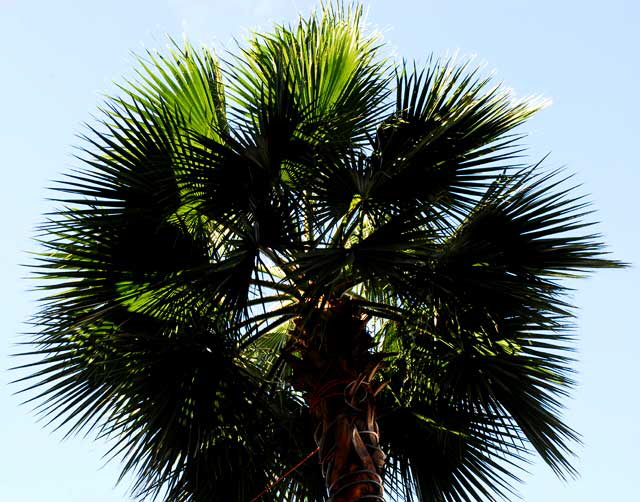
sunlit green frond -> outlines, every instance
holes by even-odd
[[[374,119],[380,112],[388,92],[387,86],[386,65],[379,55],[379,40],[374,36],[365,35],[362,26],[362,7],[333,7],[327,5],[307,19],[300,19],[296,26],[276,26],[274,33],[255,36],[234,65],[231,73],[233,94],[240,114],[249,112],[249,119],[261,115],[265,101],[277,93],[291,96],[292,105],[305,112],[298,124],[292,123],[299,131],[321,142],[329,142],[335,145],[364,140],[363,134],[370,130]]]
[[[188,129],[204,136],[219,139],[219,133],[227,131],[227,121],[225,105],[225,97],[220,68],[216,55],[208,49],[203,48],[199,51],[186,42],[182,48],[172,41],[173,48],[166,57],[158,52],[148,51],[147,58],[138,57],[137,78],[119,87],[129,99],[114,99],[137,113],[142,109],[145,116],[153,115],[153,110],[164,108],[171,114],[180,114]]]

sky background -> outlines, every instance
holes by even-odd
[[[567,166],[594,203],[598,226],[615,258],[635,264],[625,271],[605,271],[579,283],[573,299],[578,309],[578,385],[566,413],[567,422],[583,434],[585,446],[576,448],[581,479],[563,484],[540,462],[533,463],[520,490],[524,501],[594,502],[603,500],[636,501],[640,450],[638,373],[640,348],[636,318],[640,299],[640,250],[638,148],[640,144],[640,70],[639,63],[640,3],[635,1],[544,0],[530,1],[475,0],[441,1],[374,0],[364,3],[369,7],[368,24],[381,32],[398,58],[425,60],[430,53],[474,55],[519,95],[541,94],[553,100],[553,105],[525,125],[533,161],[550,151],[547,167]],[[120,0],[100,1],[0,0],[0,150],[1,182],[0,315],[3,336],[0,345],[0,500],[8,502],[127,502],[128,480],[115,487],[120,467],[114,462],[102,468],[106,445],[78,437],[61,442],[62,434],[43,429],[27,406],[19,406],[20,398],[11,394],[17,387],[7,385],[17,374],[6,370],[16,362],[10,356],[36,307],[22,263],[27,263],[35,226],[54,205],[47,201],[46,185],[79,163],[72,156],[84,123],[90,122],[105,93],[114,91],[113,82],[132,75],[133,53],[166,46],[166,33],[179,40],[186,34],[194,44],[234,49],[233,37],[241,39],[253,29],[269,29],[274,22],[293,21],[317,3],[300,0]]]

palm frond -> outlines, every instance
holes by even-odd
[[[572,313],[562,298],[566,288],[557,282],[557,277],[571,277],[596,267],[618,267],[619,263],[605,258],[594,236],[574,233],[590,224],[583,221],[585,203],[568,188],[558,190],[562,183],[554,174],[540,175],[527,171],[516,176],[498,179],[456,231],[442,242],[397,291],[407,300],[406,319],[386,327],[385,343],[399,352],[389,373],[396,411],[390,413],[392,423],[396,412],[404,424],[404,435],[388,437],[388,449],[394,460],[401,487],[409,487],[423,499],[462,501],[508,497],[514,476],[511,464],[521,465],[531,451],[536,451],[559,476],[573,475],[570,444],[579,441],[579,436],[561,420],[561,400],[573,384],[571,377],[571,340],[566,331]],[[444,444],[453,448],[457,464],[440,457],[431,465],[433,451],[448,452],[425,441],[433,437],[448,437]],[[438,414],[443,405],[447,411],[441,418]]]
[[[386,63],[379,58],[379,43],[376,36],[365,36],[361,25],[362,7],[348,8],[326,5],[321,11],[299,21],[296,27],[278,25],[272,34],[255,36],[231,69],[232,92],[239,116],[259,117],[265,108],[265,100],[277,94],[295,96],[295,103],[288,103],[308,112],[300,122],[290,122],[288,127],[295,127],[317,141],[329,142],[335,145],[362,141],[386,103],[388,78],[385,74]]]
[[[482,77],[479,68],[472,68],[470,62],[458,64],[453,60],[441,61],[431,59],[424,70],[404,67],[397,72],[397,90],[396,109],[378,128],[373,156],[373,182],[368,190],[370,199],[384,206],[413,206],[416,200],[445,209],[459,211],[469,207],[501,172],[511,169],[522,148],[517,144],[521,137],[512,130],[545,105],[544,101],[532,99],[515,100],[509,91],[498,85],[492,85],[490,77]]]
[[[219,63],[215,54],[204,47],[199,52],[186,42],[181,49],[176,42],[171,40],[172,48],[167,57],[158,52],[148,51],[147,58],[137,57],[139,67],[136,80],[131,80],[118,87],[128,99],[116,97],[111,99],[136,113],[142,112],[144,116],[151,117],[156,109],[166,108],[170,113],[182,114],[188,128],[204,136],[218,139],[218,133],[228,131],[226,112],[225,96]]]
[[[293,444],[280,456],[282,424],[294,414],[300,415],[299,405],[283,394],[271,397],[260,392],[260,381],[255,379],[245,361],[241,365],[228,336],[223,333],[228,327],[170,323],[120,309],[102,317],[102,321],[61,335],[58,326],[50,326],[51,334],[43,342],[47,345],[37,353],[43,359],[34,366],[41,369],[32,375],[34,388],[45,389],[40,396],[47,396],[40,406],[42,413],[70,433],[91,430],[114,441],[112,456],[124,458],[123,475],[130,471],[137,473],[136,493],[145,499],[154,497],[161,491],[167,501],[204,500],[248,500],[266,486],[271,478],[285,467],[290,458],[302,453]]]

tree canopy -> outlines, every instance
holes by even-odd
[[[150,52],[139,60],[137,77],[122,83],[120,95],[107,99],[99,124],[90,125],[80,157],[84,166],[68,174],[57,186],[60,208],[42,225],[37,268],[43,300],[29,352],[31,373],[23,385],[49,422],[71,433],[85,432],[112,439],[112,456],[123,460],[123,473],[136,472],[135,496],[170,501],[249,501],[315,449],[310,397],[296,385],[298,365],[306,359],[295,333],[335,332],[343,328],[320,315],[337,302],[349,302],[371,340],[370,354],[380,362],[371,373],[380,430],[379,445],[386,454],[383,482],[388,500],[459,502],[511,498],[521,468],[535,452],[560,476],[572,475],[571,450],[579,435],[561,420],[561,400],[572,386],[572,312],[565,282],[595,269],[622,266],[606,257],[601,240],[591,229],[590,206],[564,173],[528,162],[518,127],[546,104],[542,99],[517,99],[471,63],[431,57],[424,66],[390,61],[380,38],[363,30],[361,7],[326,6],[293,25],[258,34],[222,61],[211,49],[176,45],[169,54]],[[264,501],[322,501],[328,494],[317,459],[306,462],[262,496]]]

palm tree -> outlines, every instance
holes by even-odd
[[[108,99],[100,126],[92,128],[81,156],[85,167],[69,174],[58,186],[62,206],[42,227],[38,269],[45,297],[32,343],[28,389],[44,415],[70,433],[85,431],[113,440],[111,455],[123,460],[123,472],[137,474],[133,494],[146,500],[187,501],[368,501],[491,501],[510,496],[523,462],[535,451],[560,476],[572,475],[570,447],[578,435],[559,418],[560,400],[571,386],[571,313],[562,279],[621,264],[605,258],[597,236],[587,233],[587,204],[559,173],[525,162],[516,128],[545,104],[536,99],[517,100],[469,64],[431,58],[424,68],[390,63],[378,38],[363,32],[360,7],[326,7],[294,26],[277,26],[271,34],[256,34],[240,52],[221,64],[212,51],[183,46],[164,56],[151,52],[141,59],[137,77],[121,86],[121,96]]]

